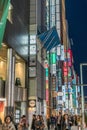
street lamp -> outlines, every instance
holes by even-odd
[[[81,103],[82,107],[82,126],[84,123],[84,119],[85,121],[84,116],[84,91],[83,86],[85,86],[83,83],[83,79],[82,68],[83,66],[87,66],[87,63],[81,63],[80,66],[80,72],[81,84],[81,93],[82,99],[81,97],[82,105]]]

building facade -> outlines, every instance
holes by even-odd
[[[22,0],[20,5],[20,1],[17,1],[11,0],[6,27],[3,42],[2,48],[0,50],[0,61],[1,61],[5,62],[3,67],[1,62],[1,70],[5,68],[5,72],[0,72],[0,86],[4,94],[3,95],[1,94],[0,96],[2,101],[4,99],[5,106],[6,110],[6,112],[4,108],[4,116],[8,113],[15,113],[15,119],[18,124],[18,122],[20,118],[20,116],[24,114],[29,115],[30,122],[32,114],[41,114],[45,115],[45,110],[46,108],[44,107],[46,103],[45,102],[45,88],[46,90],[45,81],[45,74],[44,61],[46,57],[46,52],[37,38],[37,34],[38,34],[46,30],[45,23],[45,1],[43,0],[37,0],[39,1],[33,0]],[[3,86],[4,82],[5,80],[5,85]]]
[[[22,114],[26,114],[29,118],[29,122],[31,125],[31,119],[33,114],[40,114],[44,116],[51,116],[51,114],[57,114],[61,110],[68,110],[70,107],[75,109],[77,108],[76,104],[75,99],[77,99],[77,95],[78,91],[70,84],[76,82],[75,74],[72,59],[73,59],[68,36],[68,28],[65,13],[65,1],[63,0],[20,0],[11,0],[6,27],[4,35],[2,48],[0,50],[0,99],[0,103],[3,107],[2,115],[4,111],[4,115],[11,112],[14,114],[15,112],[15,120],[17,124]],[[48,51],[44,48],[44,44],[39,40],[37,36],[42,33],[49,30],[55,26],[56,27],[57,33],[59,37],[59,42],[60,44]],[[74,98],[71,90],[75,89],[76,96]],[[72,83],[72,72],[74,73],[74,78],[75,78]],[[71,100],[72,102],[70,106],[69,105]]]

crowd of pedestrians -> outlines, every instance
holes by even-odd
[[[34,113],[31,126],[31,130],[44,130],[45,126],[44,120],[42,115],[35,115]]]
[[[7,115],[4,120],[4,123],[2,123],[1,119],[0,122],[0,130],[28,130],[29,126],[28,120],[27,119],[25,115],[21,116],[20,120],[18,124],[15,124],[11,116],[12,115]],[[33,115],[32,122],[30,130],[44,130],[45,125],[44,120],[42,115]]]
[[[81,116],[77,115],[79,116],[75,115],[71,115],[65,114],[63,116],[61,112],[59,112],[59,114],[55,116],[56,115],[53,115],[49,117],[47,117],[46,122],[46,124],[45,124],[42,116],[40,115],[33,115],[32,122],[30,130],[45,130],[46,127],[47,129],[48,130],[81,130],[82,125],[80,124],[82,124],[81,120]],[[84,130],[86,130],[86,127],[84,127]]]
[[[87,126],[85,124],[85,128],[84,126],[82,126],[81,117],[78,115],[79,116],[75,115],[71,115],[65,114],[63,116],[61,112],[58,112],[60,113],[56,116],[52,115],[52,116],[47,118],[47,124],[48,130],[81,130],[82,127],[83,127],[84,130],[87,130]]]
[[[0,125],[0,130],[28,130],[29,125],[25,115],[24,115],[21,117],[19,122],[18,125],[15,124],[11,116],[12,115],[7,115],[4,120],[4,123],[1,122]]]
[[[19,123],[16,126],[15,123],[13,121],[11,116],[9,115],[6,116],[4,120],[4,123],[2,123],[1,119],[0,122],[0,130],[28,130],[29,127],[29,130],[45,130],[45,127],[48,130],[81,130],[81,117],[76,115],[70,115],[66,114],[62,115],[62,114],[60,111],[58,115],[53,115],[49,117],[48,116],[45,123],[44,119],[42,115],[37,115],[33,114],[32,120],[30,126],[27,119],[25,115],[23,115],[20,119]],[[85,124],[84,130],[87,130],[87,126]]]

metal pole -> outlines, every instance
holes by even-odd
[[[11,96],[11,106],[14,110],[14,92],[15,88],[14,90],[15,86],[15,56],[13,56],[12,59],[12,82],[11,87],[12,85]]]
[[[81,112],[82,116],[82,128],[83,130],[84,118],[84,94],[83,87],[82,83],[83,85],[83,81],[82,68],[83,64],[80,64],[80,71],[81,83],[81,93],[82,99],[81,97],[82,105],[81,103],[82,107],[82,114]]]
[[[12,85],[11,87],[12,83],[12,55],[13,51],[10,47],[8,50],[7,59],[7,75],[6,88],[5,87],[6,94],[5,92],[7,101],[5,102],[7,102],[6,105],[6,114],[10,114],[11,112],[11,93],[12,93],[11,89]]]

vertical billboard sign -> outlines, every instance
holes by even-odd
[[[60,56],[61,54],[61,45],[58,45],[57,48],[57,56]]]
[[[61,60],[60,59],[61,53],[61,45],[58,45],[57,48],[57,54],[56,58],[57,56],[57,61]]]
[[[55,91],[56,89],[56,76],[52,76],[52,90]]]
[[[36,44],[36,35],[30,35],[30,44]]]
[[[64,84],[62,87],[63,97],[64,98],[62,98],[65,103],[66,98],[66,94],[65,96],[66,92],[66,86]]]
[[[50,3],[50,25],[51,27],[55,26],[55,19],[56,21],[55,12],[55,0],[52,0]]]
[[[46,101],[49,101],[49,91],[50,90],[46,89]]]
[[[54,52],[50,54],[50,71],[51,75],[55,75],[56,73],[56,52]]]
[[[50,64],[53,65],[51,64],[56,64],[56,53],[51,53],[50,56]]]
[[[48,85],[49,87],[48,79],[48,75],[49,77],[48,72],[49,74],[48,69],[48,62],[49,61],[45,60],[45,69],[46,81],[46,101],[49,101],[49,88]]]
[[[71,49],[68,49],[67,54],[68,62],[68,66],[71,67],[72,65],[72,53]]]
[[[74,84],[76,84],[76,82],[74,78],[72,81],[72,88],[73,90],[71,91],[73,91],[72,95],[73,101],[73,107],[76,108],[76,85],[73,85]]]
[[[31,55],[36,55],[36,35],[30,35],[30,52],[29,50],[30,54]]]
[[[56,100],[56,97],[53,97],[53,109],[56,109],[57,104],[56,106],[57,103]]]
[[[64,51],[64,45],[61,45],[61,55],[60,60],[64,61],[64,56],[65,58]]]
[[[72,53],[71,49],[67,49],[69,50],[64,50],[65,56],[64,54],[65,58],[65,61],[67,61],[69,67],[73,66],[72,65]]]
[[[61,87],[62,85],[62,71],[60,67],[58,70],[58,86]]]
[[[63,65],[63,69],[64,77],[67,76],[68,76],[68,70],[67,61],[64,61]]]
[[[36,55],[36,45],[30,45],[30,55]]]

